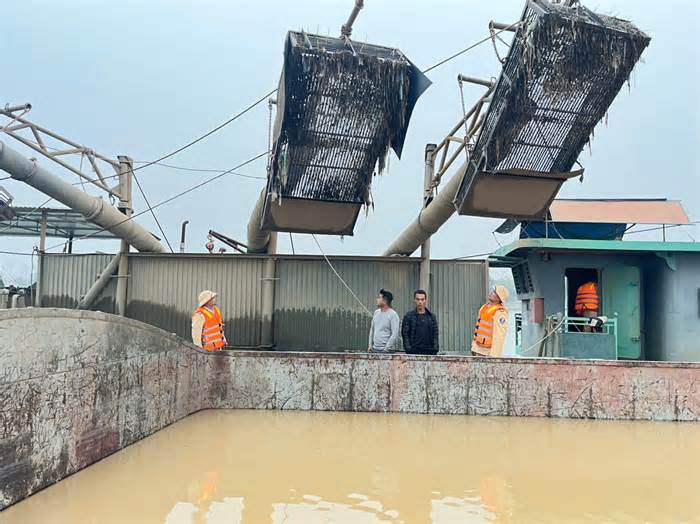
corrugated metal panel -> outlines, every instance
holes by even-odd
[[[190,339],[191,315],[196,306],[197,295],[203,290],[210,289],[220,294],[218,299],[224,318],[226,336],[229,344],[237,346],[255,346],[260,343],[261,283],[263,272],[264,259],[259,257],[195,255],[166,255],[132,254],[130,258],[130,275],[127,310],[127,316],[148,323]]]
[[[334,274],[324,259],[316,260],[308,259],[281,259],[277,267],[276,306],[274,320],[276,345],[281,349],[318,351],[366,350],[371,319]],[[415,260],[394,260],[386,259],[377,261],[341,259],[331,258],[331,262],[340,275],[370,311],[375,310],[375,299],[380,288],[388,289],[395,295],[394,307],[401,317],[412,306],[412,294],[418,279],[419,262]]]
[[[465,353],[470,350],[472,333],[479,307],[485,302],[488,286],[488,268],[486,262],[478,261],[432,261],[431,266],[431,279],[432,295],[429,299],[429,306],[438,316],[441,341],[441,352],[454,352]]]
[[[41,291],[41,304],[45,307],[75,308],[79,300],[87,291],[114,256],[110,254],[46,254],[43,260]],[[94,303],[92,309],[114,314],[115,308],[114,302],[116,289],[116,279],[111,279],[102,293]]]
[[[189,339],[191,314],[198,294],[203,288],[218,291],[229,343],[238,346],[254,346],[260,344],[261,286],[265,258],[261,256],[131,254],[127,315]],[[280,256],[277,261],[274,325],[276,345],[280,349],[329,351],[330,350],[366,350],[370,318],[338,279],[323,258],[312,256]],[[481,262],[432,261],[432,290],[429,307],[439,316],[442,352],[468,351],[471,330],[477,311],[487,293],[487,265]],[[415,259],[364,257],[335,257],[330,260],[338,272],[372,312],[378,290],[383,286],[395,294],[394,306],[401,317],[413,306],[413,293],[419,281],[419,261]],[[48,306],[73,308],[113,255],[47,255],[45,259],[43,303]],[[100,310],[113,312],[116,280],[112,280],[96,304]]]

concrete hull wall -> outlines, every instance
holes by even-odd
[[[486,359],[458,356],[432,357],[328,353],[230,352],[209,355],[177,337],[141,322],[96,312],[49,309],[0,311],[0,508],[5,507],[198,410],[212,408],[295,409],[559,417],[629,420],[700,421],[700,364],[682,363],[544,360],[526,359]]]

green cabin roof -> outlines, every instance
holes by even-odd
[[[530,251],[547,250],[559,250],[601,252],[636,252],[663,253],[693,252],[700,253],[700,243],[690,242],[664,242],[642,241],[608,240],[555,239],[536,238],[538,239],[521,239],[505,246],[493,253],[492,258],[495,263],[500,259],[524,256]]]

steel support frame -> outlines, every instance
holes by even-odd
[[[43,274],[44,258],[46,246],[47,226],[48,219],[47,210],[42,209],[41,213],[40,232],[40,240],[38,252],[37,271],[35,295],[33,302],[35,307],[41,307],[41,296],[43,285]]]
[[[495,82],[467,77],[460,74],[458,81],[488,86],[485,93],[467,110],[447,135],[430,153],[430,160],[426,149],[426,171],[424,187],[424,205],[418,216],[388,247],[383,253],[383,256],[403,255],[409,257],[419,246],[423,246],[421,254],[420,284],[429,286],[430,260],[430,238],[456,211],[453,203],[463,175],[470,160],[469,153],[477,134],[483,123],[486,113],[485,108],[491,101],[491,96],[495,87]],[[438,194],[437,189],[446,173],[461,154],[465,154],[465,160],[449,182],[443,188]],[[450,152],[451,143],[459,144]],[[431,174],[430,184],[427,182],[428,170]]]
[[[427,144],[425,150],[424,194],[423,203],[423,209],[429,204],[432,198],[432,184],[434,173],[434,167],[436,144]],[[419,289],[424,290],[430,297],[431,289],[430,291],[431,251],[431,240],[429,236],[421,246],[421,261],[419,273]]]
[[[116,297],[115,298],[116,314],[122,316],[126,316],[128,293],[129,265],[128,257],[130,249],[130,245],[127,240],[122,239],[120,245],[120,255],[117,277]],[[124,198],[120,201],[119,206],[120,210],[129,218],[133,213],[132,200],[133,160],[127,156],[119,156],[119,183],[120,193]]]
[[[31,104],[26,104],[22,106],[0,107],[0,114],[10,119],[10,123],[5,126],[0,127],[1,131],[33,150],[41,154],[77,175],[83,180],[94,185],[116,199],[123,200],[120,192],[121,182],[111,187],[106,181],[111,178],[118,178],[120,171],[120,162],[116,161],[98,153],[93,150],[30,121],[22,116],[31,109]],[[63,160],[62,156],[79,155],[86,158],[96,176],[93,176]],[[104,175],[100,163],[105,163],[114,170],[114,175]],[[61,146],[61,150],[47,145],[47,139],[56,140]],[[31,136],[25,136],[19,132],[27,129]]]
[[[274,317],[276,274],[276,266],[277,232],[270,232],[269,241],[267,245],[267,256],[263,272],[262,284],[261,333],[260,343],[263,348],[271,349],[275,346],[274,333]]]

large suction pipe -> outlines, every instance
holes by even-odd
[[[265,201],[265,190],[263,189],[250,216],[247,228],[247,244],[249,253],[267,253],[271,232],[261,229],[261,225]]]
[[[35,161],[31,161],[0,141],[0,168],[10,174],[12,178],[23,182],[35,188],[49,196],[84,215],[86,219],[104,228],[127,242],[139,251],[148,252],[165,252],[165,249],[153,235],[132,220],[126,220],[126,216],[112,206],[101,199],[90,195],[65,182],[46,169],[38,165]]]
[[[382,256],[403,255],[409,256],[438,230],[456,211],[453,201],[457,193],[461,181],[465,173],[468,164],[465,162],[452,177],[442,190],[419,214],[415,221],[411,223],[387,249]]]

